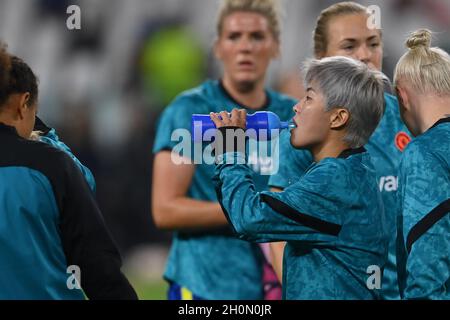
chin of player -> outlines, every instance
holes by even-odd
[[[234,78],[236,83],[239,88],[243,88],[249,90],[247,91],[252,91],[255,87],[259,79],[258,75],[253,71],[241,71],[236,73]]]
[[[302,149],[306,147],[308,145],[301,140],[303,140],[301,136],[299,135],[298,130],[299,132],[298,127],[296,128],[291,130],[290,132],[291,136],[290,138],[290,142],[293,147],[297,149]]]
[[[310,135],[308,137],[308,132],[304,130],[302,130],[300,126],[296,128],[291,130],[290,133],[291,134],[290,141],[291,145],[296,149],[312,150],[312,148],[318,144],[318,141],[314,137]]]

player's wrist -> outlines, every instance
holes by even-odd
[[[245,156],[246,148],[246,140],[245,131],[242,127],[229,126],[225,126],[217,129],[215,140],[215,149],[216,161],[220,157],[227,153],[239,153]]]

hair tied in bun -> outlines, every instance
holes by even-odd
[[[406,46],[410,49],[412,50],[423,47],[424,48],[429,49],[431,45],[432,36],[432,32],[430,30],[426,29],[422,29],[412,33],[409,37],[406,42]]]

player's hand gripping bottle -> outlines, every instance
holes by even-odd
[[[275,113],[268,111],[260,111],[253,114],[247,115],[246,130],[247,136],[258,140],[270,140],[278,136],[280,131],[284,129],[290,129],[295,127],[295,124],[287,121],[280,121],[279,117]],[[192,138],[194,142],[211,141],[214,136],[216,127],[209,115],[197,114],[192,115],[191,130]]]

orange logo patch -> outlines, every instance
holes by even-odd
[[[411,140],[411,138],[407,133],[403,132],[400,132],[396,135],[395,140],[395,144],[398,149],[399,149],[402,153],[403,151]]]

